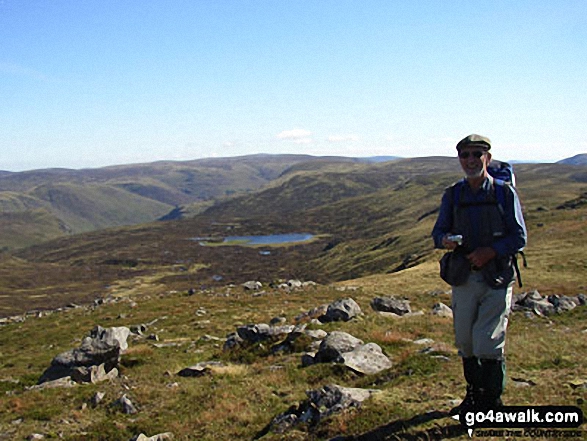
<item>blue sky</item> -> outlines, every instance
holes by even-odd
[[[270,153],[359,156],[387,155],[411,157],[454,154],[456,141],[473,132],[492,138],[495,158],[551,162],[587,152],[587,1],[557,0],[397,1],[293,0],[0,0],[0,169],[13,171],[52,167],[83,168],[119,164]]]

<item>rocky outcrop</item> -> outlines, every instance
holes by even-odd
[[[323,323],[339,321],[349,321],[359,316],[362,312],[360,306],[351,298],[347,298],[345,299],[340,299],[327,306],[325,314],[319,317],[318,320]]]
[[[392,364],[391,360],[383,353],[381,347],[375,343],[367,343],[356,348],[352,351],[342,354],[341,356],[343,364],[354,371],[362,374],[371,375],[390,368]]]
[[[327,363],[331,362],[343,364],[357,373],[371,375],[390,368],[392,364],[391,360],[385,355],[379,345],[372,343],[364,344],[363,341],[347,333],[339,331],[333,331],[326,336],[322,341],[316,353],[307,353],[302,356],[302,366],[308,366],[317,363]]]
[[[125,327],[111,328],[105,329],[97,325],[91,332],[89,336],[84,339],[80,347],[61,353],[52,360],[51,365],[42,375],[39,380],[39,384],[68,377],[77,382],[96,382],[117,376],[121,354],[128,348],[127,339],[131,331]]]
[[[280,434],[284,433],[293,428],[298,424],[303,423],[313,426],[317,425],[322,419],[350,408],[356,408],[378,391],[366,389],[341,387],[337,385],[327,385],[319,389],[307,391],[306,394],[308,398],[297,405],[293,405],[285,412],[275,417],[271,422],[265,432],[272,432]]]
[[[213,367],[224,367],[224,364],[221,362],[210,361],[208,362],[200,362],[195,365],[187,367],[183,369],[177,373],[178,376],[187,377],[198,377],[212,373]]]
[[[547,297],[542,296],[537,290],[533,291],[514,295],[512,299],[512,311],[529,311],[539,316],[546,316],[563,313],[571,310],[579,306],[584,306],[587,302],[587,296],[580,294],[574,297],[558,295],[554,294]]]
[[[378,312],[383,312],[392,313],[401,316],[412,313],[409,301],[404,299],[398,299],[394,297],[376,297],[371,301],[371,305],[372,309]]]
[[[432,314],[441,317],[453,318],[453,313],[451,308],[445,304],[441,302],[437,302],[433,307],[431,312]]]

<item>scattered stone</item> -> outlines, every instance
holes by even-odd
[[[275,317],[271,319],[269,323],[270,325],[271,326],[282,325],[286,323],[287,321],[288,320],[284,317],[280,316],[281,317]]]
[[[453,317],[453,313],[451,308],[445,304],[441,302],[438,302],[433,306],[432,310],[432,314],[437,316],[444,317],[452,318]]]
[[[339,331],[333,331],[327,335],[321,343],[318,351],[315,356],[315,362],[321,363],[334,362],[340,362],[342,354],[349,352],[364,344],[363,341],[345,332]]]
[[[60,354],[53,359],[49,368],[43,373],[38,382],[38,384],[66,377],[71,377],[74,381],[83,377],[83,369],[80,376],[80,368],[90,369],[93,366],[98,366],[103,365],[104,371],[108,373],[119,366],[121,352],[128,348],[126,340],[130,334],[130,329],[125,327],[103,329],[100,325],[91,330],[90,336],[84,339],[80,347]]]
[[[514,377],[510,380],[512,380],[512,384],[516,387],[527,387],[536,386],[536,384],[534,381],[521,378],[516,378]]]
[[[173,434],[170,432],[167,432],[159,434],[149,437],[141,433],[135,437],[134,437],[129,441],[162,441],[173,440],[174,438]]]
[[[208,374],[212,374],[212,367],[224,367],[224,364],[220,362],[211,361],[207,362],[201,362],[197,364],[183,369],[177,373],[178,376],[187,377],[199,377]]]
[[[104,363],[97,366],[95,365],[87,367],[85,366],[79,366],[74,368],[72,375],[72,380],[78,383],[89,383],[96,384],[100,382],[113,379],[117,377],[119,373],[117,368],[112,368],[110,371],[106,372]]]
[[[121,409],[123,413],[128,414],[134,414],[139,413],[137,409],[130,399],[124,394],[117,400],[113,403],[113,406]]]
[[[249,290],[258,290],[262,288],[262,283],[258,281],[248,281],[244,283],[243,282],[242,286],[244,289]]]
[[[300,280],[294,279],[289,279],[291,280],[288,280],[287,284],[291,290],[292,289],[302,288],[303,284]]]
[[[256,343],[264,341],[273,340],[277,337],[288,334],[294,330],[295,326],[291,325],[277,326],[270,326],[267,324],[257,324],[253,325],[238,326],[237,333],[241,339],[249,343]]]
[[[391,367],[392,363],[390,359],[385,355],[384,355],[380,346],[375,343],[368,343],[358,347],[352,351],[341,355],[344,365],[356,372],[369,375],[375,374]]]
[[[544,298],[537,290],[533,291],[514,295],[512,299],[512,311],[530,311],[539,316],[546,316],[563,313],[571,310],[579,306],[585,306],[587,298],[583,293],[573,297],[569,296],[563,296],[554,294]]]
[[[328,304],[324,304],[319,306],[301,314],[295,317],[295,323],[306,322],[318,318],[325,315],[328,309]]]
[[[327,385],[319,389],[305,392],[309,399],[303,401],[297,405],[293,405],[285,412],[274,418],[269,425],[266,431],[282,434],[291,429],[298,424],[305,423],[313,427],[317,425],[322,419],[350,408],[357,408],[367,399],[379,391],[355,388],[347,388],[336,385]]]
[[[413,343],[419,345],[429,345],[427,346],[434,344],[434,340],[429,338],[421,338],[423,339],[414,340]]]
[[[397,299],[394,297],[376,297],[371,301],[371,305],[372,309],[378,312],[385,312],[392,313],[396,314],[400,316],[411,313],[410,302],[407,300]]]
[[[140,336],[143,335],[147,330],[147,325],[143,324],[138,324],[140,325],[134,325],[130,327],[131,334],[132,333]]]
[[[105,396],[105,393],[99,391],[95,393],[90,402],[90,404],[94,407],[96,407],[101,403]]]
[[[318,318],[323,323],[338,321],[348,321],[355,318],[361,314],[361,307],[351,298],[344,299],[340,299],[327,306],[326,313]]]
[[[70,376],[66,376],[58,379],[45,381],[42,383],[36,385],[29,388],[31,390],[35,390],[53,388],[64,387],[64,388],[68,387],[72,387],[77,384],[72,380]]]

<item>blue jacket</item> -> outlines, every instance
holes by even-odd
[[[460,186],[460,201],[465,204],[471,204],[466,208],[469,214],[471,230],[473,237],[467,239],[471,251],[482,245],[480,241],[482,235],[479,229],[481,223],[480,218],[483,209],[483,205],[474,205],[495,197],[493,185],[503,185],[496,183],[492,184],[493,178],[486,178],[478,192],[474,194],[466,179],[460,181],[446,189],[442,199],[438,217],[432,232],[435,248],[443,248],[442,239],[448,233],[453,233],[453,215],[454,211],[453,200],[453,186]],[[504,185],[505,196],[504,201],[500,201],[500,205],[503,205],[503,219],[505,226],[505,234],[494,241],[490,246],[495,250],[498,257],[510,256],[521,250],[526,246],[527,232],[522,213],[520,201],[514,188],[509,185]]]

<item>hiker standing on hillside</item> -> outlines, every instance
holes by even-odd
[[[488,138],[473,134],[461,140],[457,145],[458,157],[466,177],[445,190],[437,220],[432,232],[435,247],[450,250],[450,260],[443,258],[441,276],[452,285],[452,307],[454,319],[455,342],[462,360],[467,389],[465,398],[461,404],[451,410],[452,414],[470,410],[487,410],[502,406],[501,396],[505,383],[505,370],[504,347],[513,288],[515,255],[526,245],[527,234],[519,199],[513,187],[502,181],[494,179],[488,172],[491,143]]]

